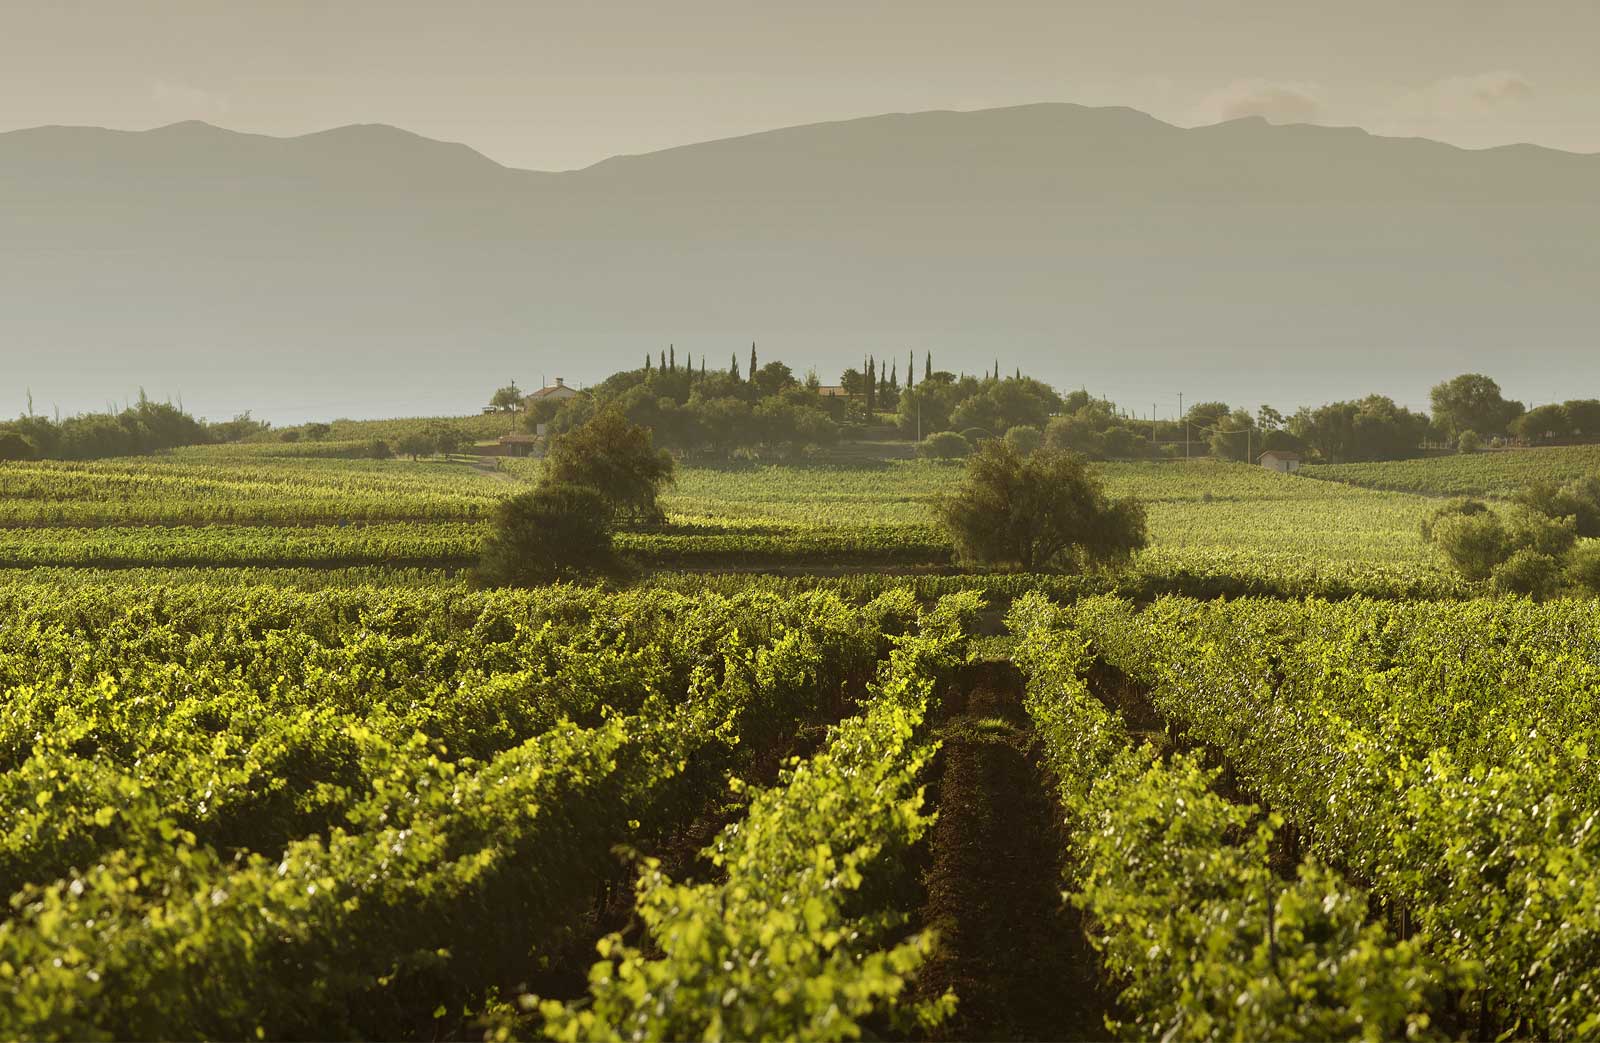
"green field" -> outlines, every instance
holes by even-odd
[[[216,446],[92,463],[0,463],[0,883],[0,1038],[782,1039],[1591,1039],[1600,1037],[1600,781],[1588,752],[1600,743],[1600,611],[1593,600],[1492,598],[1437,563],[1417,527],[1444,492],[1506,496],[1528,481],[1589,473],[1600,461],[1590,449],[1509,452],[1280,473],[1208,461],[1103,465],[1108,491],[1145,501],[1152,544],[1127,563],[1084,574],[985,573],[957,567],[931,506],[960,480],[962,465],[893,459],[842,466],[681,467],[662,525],[617,534],[636,572],[610,586],[474,592],[465,581],[497,502],[537,481],[537,461],[357,459],[345,454],[417,421],[338,426],[330,442]]]
[[[537,462],[507,461],[500,467],[457,461],[356,460],[283,456],[279,445],[270,456],[253,447],[208,447],[134,461],[12,464],[0,470],[0,565],[165,566],[456,566],[472,559],[481,523],[499,499],[537,479]],[[706,566],[778,564],[926,565],[948,561],[932,525],[931,503],[959,479],[960,465],[896,460],[871,468],[769,466],[744,469],[685,468],[665,501],[673,526],[622,540],[654,566]],[[1194,464],[1110,464],[1103,469],[1110,491],[1148,502],[1153,555],[1168,562],[1255,561],[1294,570],[1384,566],[1430,575],[1436,570],[1416,531],[1427,502],[1419,497],[1369,491],[1236,465]]]

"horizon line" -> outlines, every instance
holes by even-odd
[[[1188,126],[1175,123],[1130,105],[1089,105],[1068,101],[1040,101],[972,109],[942,108],[886,112],[792,124],[743,133],[691,141],[640,152],[618,152],[580,166],[557,169],[522,167],[503,163],[467,142],[427,136],[395,123],[363,122],[344,124],[293,134],[279,134],[238,129],[198,118],[187,119],[140,128],[112,127],[94,124],[44,124],[0,130],[0,138],[44,131],[88,131],[128,135],[154,134],[186,127],[201,127],[224,134],[291,142],[346,132],[377,129],[402,134],[424,142],[466,149],[485,161],[510,172],[537,174],[559,174],[585,171],[615,160],[657,155],[678,150],[745,140],[769,135],[883,119],[901,119],[934,116],[973,116],[1035,108],[1072,108],[1094,112],[1128,112],[1175,131],[1185,133],[1202,132],[1239,124],[1259,124],[1276,130],[1306,129],[1339,133],[1355,132],[1382,141],[1423,142],[1472,154],[1529,149],[1578,158],[1600,158],[1600,152],[1582,152],[1526,141],[1516,141],[1474,148],[1424,136],[1382,134],[1358,125],[1309,122],[1274,122],[1259,114]]]

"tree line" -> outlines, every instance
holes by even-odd
[[[174,404],[150,401],[142,392],[137,403],[119,412],[87,413],[64,418],[49,418],[29,412],[16,420],[0,424],[0,460],[15,461],[41,459],[84,460],[144,454],[186,446],[238,441],[267,430],[270,425],[252,419],[248,412],[226,422],[211,422],[195,418]]]
[[[869,357],[840,375],[839,393],[823,387],[814,372],[801,379],[782,361],[761,364],[754,344],[745,369],[736,354],[726,368],[709,369],[705,359],[679,361],[674,348],[645,358],[641,367],[613,374],[581,396],[558,402],[535,402],[526,418],[527,427],[554,435],[573,430],[601,410],[612,409],[653,432],[656,446],[688,457],[791,457],[888,427],[920,443],[924,456],[963,458],[985,439],[1003,439],[1025,452],[1041,447],[1073,451],[1093,459],[1151,459],[1206,455],[1229,460],[1253,460],[1268,450],[1294,451],[1328,462],[1398,459],[1416,454],[1427,444],[1452,446],[1469,452],[1498,441],[1546,442],[1569,439],[1600,440],[1600,400],[1577,400],[1530,409],[1504,397],[1497,383],[1483,374],[1463,374],[1431,389],[1431,414],[1411,410],[1380,394],[1301,409],[1288,416],[1265,404],[1253,412],[1221,401],[1199,402],[1174,419],[1141,418],[1081,389],[1064,393],[1019,371],[1003,375],[998,361],[980,376],[935,369],[931,353],[907,356],[903,383],[898,363]]]

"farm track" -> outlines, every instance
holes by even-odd
[[[956,1013],[932,1038],[1022,1040],[1105,1038],[1108,1000],[1100,985],[1097,960],[1084,935],[1079,915],[1062,900],[1062,861],[1067,848],[1053,790],[1041,767],[1037,739],[1022,705],[1023,679],[1009,662],[976,663],[947,702],[932,792],[940,815],[931,835],[922,925],[940,932],[940,949],[919,975],[918,992],[930,1000],[950,988],[960,997]]]

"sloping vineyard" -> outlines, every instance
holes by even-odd
[[[1035,594],[1015,603],[1008,622],[1021,638],[1017,657],[1028,677],[1028,709],[1044,739],[1047,760],[1055,773],[1074,844],[1069,898],[1086,911],[1107,971],[1122,986],[1121,1001],[1134,1034],[1149,1039],[1387,1039],[1430,1035],[1431,1011],[1461,979],[1459,969],[1433,959],[1413,941],[1399,941],[1369,921],[1367,896],[1314,856],[1275,864],[1272,851],[1283,820],[1249,803],[1229,801],[1213,789],[1218,773],[1189,753],[1168,753],[1132,735],[1121,717],[1095,697],[1083,680],[1085,643],[1066,613]]]
[[[1394,925],[1440,962],[1467,968],[1475,990],[1463,1003],[1476,1013],[1472,1034],[1571,1039],[1600,1035],[1600,832],[1600,812],[1593,761],[1600,694],[1600,617],[1593,602],[1480,601],[1453,605],[1240,602],[1208,604],[1171,598],[1139,613],[1123,601],[1097,600],[1081,604],[1072,616],[1102,659],[1131,678],[1172,726],[1226,760],[1238,779],[1295,828],[1300,841],[1373,891]]]
[[[1600,467],[1600,446],[1587,445],[1514,449],[1385,462],[1309,465],[1300,471],[1305,476],[1367,488],[1418,493],[1435,496],[1485,496],[1508,497],[1533,484],[1544,481],[1560,484],[1595,473]]]
[[[915,611],[904,596],[853,609],[832,598],[689,599],[555,590],[521,596],[365,599],[358,594],[205,596],[162,593],[112,609],[90,597],[14,613],[4,628],[6,803],[25,810],[2,839],[14,898],[0,932],[1,1034],[17,1037],[407,1036],[533,973],[532,955],[565,944],[615,870],[613,844],[649,845],[697,816],[748,752],[772,745],[804,719],[828,715],[865,676]]]
[[[1117,1035],[1153,1040],[1599,1037],[1600,784],[1590,754],[1600,734],[1600,611],[1590,602],[1161,599],[1144,607],[1059,583],[1054,602],[1017,577],[1001,638],[997,615],[953,576],[925,583],[737,584],[615,592],[562,586],[504,593],[396,587],[302,590],[251,585],[8,582],[0,587],[0,840],[0,1036],[20,1038],[926,1039]]]

